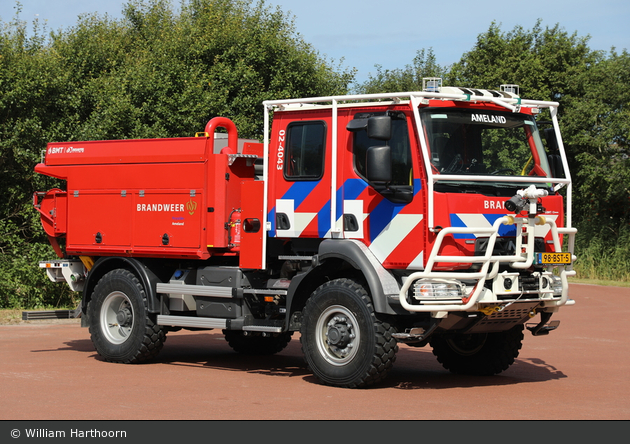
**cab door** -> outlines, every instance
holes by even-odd
[[[311,119],[289,120],[278,114],[274,117],[274,135],[276,143],[275,152],[276,159],[272,164],[272,184],[270,188],[270,210],[268,218],[271,223],[270,237],[287,238],[323,238],[329,235],[331,227],[331,178],[329,149],[331,140],[329,123],[324,116],[315,116]]]
[[[426,222],[424,218],[426,206],[423,185],[424,170],[419,158],[412,115],[409,111],[357,111],[352,114],[345,130],[349,133],[346,148],[350,158],[344,162],[342,188],[344,237],[362,241],[385,268],[410,269],[423,269]],[[390,119],[391,131],[388,138],[382,134],[377,138],[372,136],[368,123]]]

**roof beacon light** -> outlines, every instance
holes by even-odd
[[[427,78],[423,78],[423,91],[439,93],[442,85],[442,78],[436,77],[429,77]]]
[[[519,85],[511,84],[503,84],[501,85],[500,86],[500,90],[504,92],[511,93],[517,95],[519,95]]]

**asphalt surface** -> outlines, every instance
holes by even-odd
[[[385,381],[368,389],[356,390],[329,387],[319,384],[305,366],[297,334],[285,350],[275,356],[255,357],[240,355],[230,349],[219,330],[169,333],[163,350],[154,362],[141,365],[123,365],[104,362],[96,354],[87,330],[76,320],[54,321],[32,321],[0,326],[0,420],[320,420],[630,420],[630,353],[628,320],[630,316],[630,288],[607,287],[573,284],[570,295],[577,305],[563,308],[553,318],[561,321],[560,327],[548,336],[534,337],[526,331],[522,350],[514,365],[500,375],[489,377],[457,376],[443,369],[428,347],[416,348],[401,345],[394,367]]]

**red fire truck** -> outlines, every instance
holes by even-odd
[[[571,180],[557,119],[558,103],[521,99],[516,85],[501,85],[498,91],[442,86],[440,78],[429,78],[422,91],[264,101],[264,142],[240,139],[235,124],[226,117],[211,118],[204,132],[185,138],[50,143],[36,172],[63,180],[64,188],[35,193],[34,204],[59,259],[40,263],[52,281],[67,282],[73,290],[83,292],[78,311],[98,353],[109,362],[138,363],[154,358],[163,346],[167,332],[182,329],[221,329],[233,350],[248,354],[271,354],[282,351],[298,331],[307,366],[323,383],[341,387],[364,387],[383,380],[397,358],[398,342],[418,347],[430,345],[439,362],[453,373],[488,375],[505,371],[519,355],[525,328],[535,336],[546,335],[560,323],[550,319],[562,306],[571,305],[567,277],[572,275],[575,230],[571,225]]]

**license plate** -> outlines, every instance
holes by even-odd
[[[571,253],[537,253],[537,263],[547,265],[558,265],[571,264]]]

